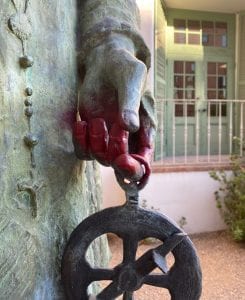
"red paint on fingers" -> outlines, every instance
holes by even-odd
[[[131,181],[139,181],[142,177],[144,175],[144,171],[140,163],[130,155],[128,154],[122,154],[115,159],[113,163],[113,168],[123,177],[121,178],[125,178]]]
[[[90,121],[89,126],[89,143],[91,154],[101,163],[105,165],[109,165],[110,163],[107,158],[108,156],[107,152],[108,150],[108,140],[109,136],[108,135],[108,131],[104,119],[100,118],[95,118]]]
[[[112,127],[111,128],[109,135],[108,154],[108,159],[112,162],[119,156],[122,154],[124,154],[128,153],[128,139],[129,133],[121,128],[117,123],[114,123]]]
[[[88,135],[87,126],[88,128],[87,122],[83,121],[76,121],[73,125],[73,130],[72,134],[73,136],[73,140],[74,148],[76,156],[80,159],[87,160],[91,160],[92,158],[90,154],[88,140]]]

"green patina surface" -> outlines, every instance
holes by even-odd
[[[77,73],[77,52],[89,51],[97,45],[90,33],[97,27],[101,32],[99,43],[104,43],[103,27],[97,25],[108,17],[120,23],[119,33],[125,35],[135,43],[139,52],[149,64],[150,55],[141,38],[136,32],[139,22],[139,13],[135,0],[79,1],[73,0],[45,1],[2,0],[0,11],[0,151],[1,155],[0,176],[0,300],[44,300],[64,299],[60,278],[60,262],[65,245],[72,230],[87,216],[100,209],[101,199],[101,191],[98,166],[96,162],[81,162],[76,159],[71,138],[71,125],[76,112],[77,98],[77,89],[80,82]],[[89,260],[92,265],[102,265],[108,260],[108,250],[104,239],[100,239],[92,245],[88,253]],[[91,62],[96,77],[96,64],[105,57],[97,57],[96,61]],[[118,30],[116,25],[111,32]]]
[[[2,0],[0,12],[0,154],[1,158],[0,173],[0,300],[64,299],[60,283],[60,261],[64,246],[71,232],[85,217],[99,209],[101,201],[101,193],[97,163],[77,161],[73,152],[70,129],[67,122],[76,105],[76,94],[77,74],[75,29],[76,25],[76,1],[71,0],[51,1],[29,1],[29,5],[23,17],[25,1],[19,0],[12,1]],[[30,130],[24,111],[25,89],[29,85],[34,90],[31,98],[33,110],[31,121],[31,130],[40,141],[34,150],[36,169],[31,168],[30,150],[24,143],[23,138]],[[105,242],[96,244],[90,254],[90,261],[99,263],[107,257]],[[34,65],[26,71],[19,67],[19,57],[23,55],[21,41],[21,37],[24,41],[26,53],[34,58]],[[18,14],[22,14],[20,30],[18,28]],[[12,16],[12,32],[7,24]]]

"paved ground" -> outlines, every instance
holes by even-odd
[[[204,234],[192,237],[192,240],[196,246],[201,263],[203,274],[203,291],[201,299],[204,300],[245,300],[245,245],[238,244],[232,241],[226,232],[216,232],[214,233]],[[136,300],[164,300],[171,299],[167,291],[163,289],[147,286],[143,286],[135,295]],[[112,253],[111,266],[117,265],[121,260],[122,245],[120,240],[110,237],[110,245]],[[144,244],[140,245],[137,256],[139,256],[150,248],[155,248],[158,244],[148,244],[150,245]],[[170,256],[168,260],[170,264],[174,261]]]

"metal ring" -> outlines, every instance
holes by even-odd
[[[145,170],[143,177],[138,181],[129,181],[127,182],[124,177],[122,177],[120,173],[116,170],[114,170],[115,175],[118,182],[122,189],[126,191],[126,192],[133,193],[134,191],[138,191],[144,188],[148,182],[151,171],[149,163],[141,156],[136,154],[130,154],[133,158],[137,160],[140,164],[144,166]]]

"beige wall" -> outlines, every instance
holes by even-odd
[[[218,190],[219,184],[210,177],[208,172],[181,172],[177,173],[164,173],[152,174],[148,185],[140,193],[141,204],[144,204],[148,208],[167,215],[176,222],[179,223],[179,222],[183,216],[187,222],[183,229],[189,234],[221,230],[225,228],[224,222],[222,220],[216,205],[214,196],[214,192]],[[124,192],[120,188],[116,182],[115,177],[111,168],[102,167],[102,183],[103,189],[104,207],[120,205],[125,202]]]

